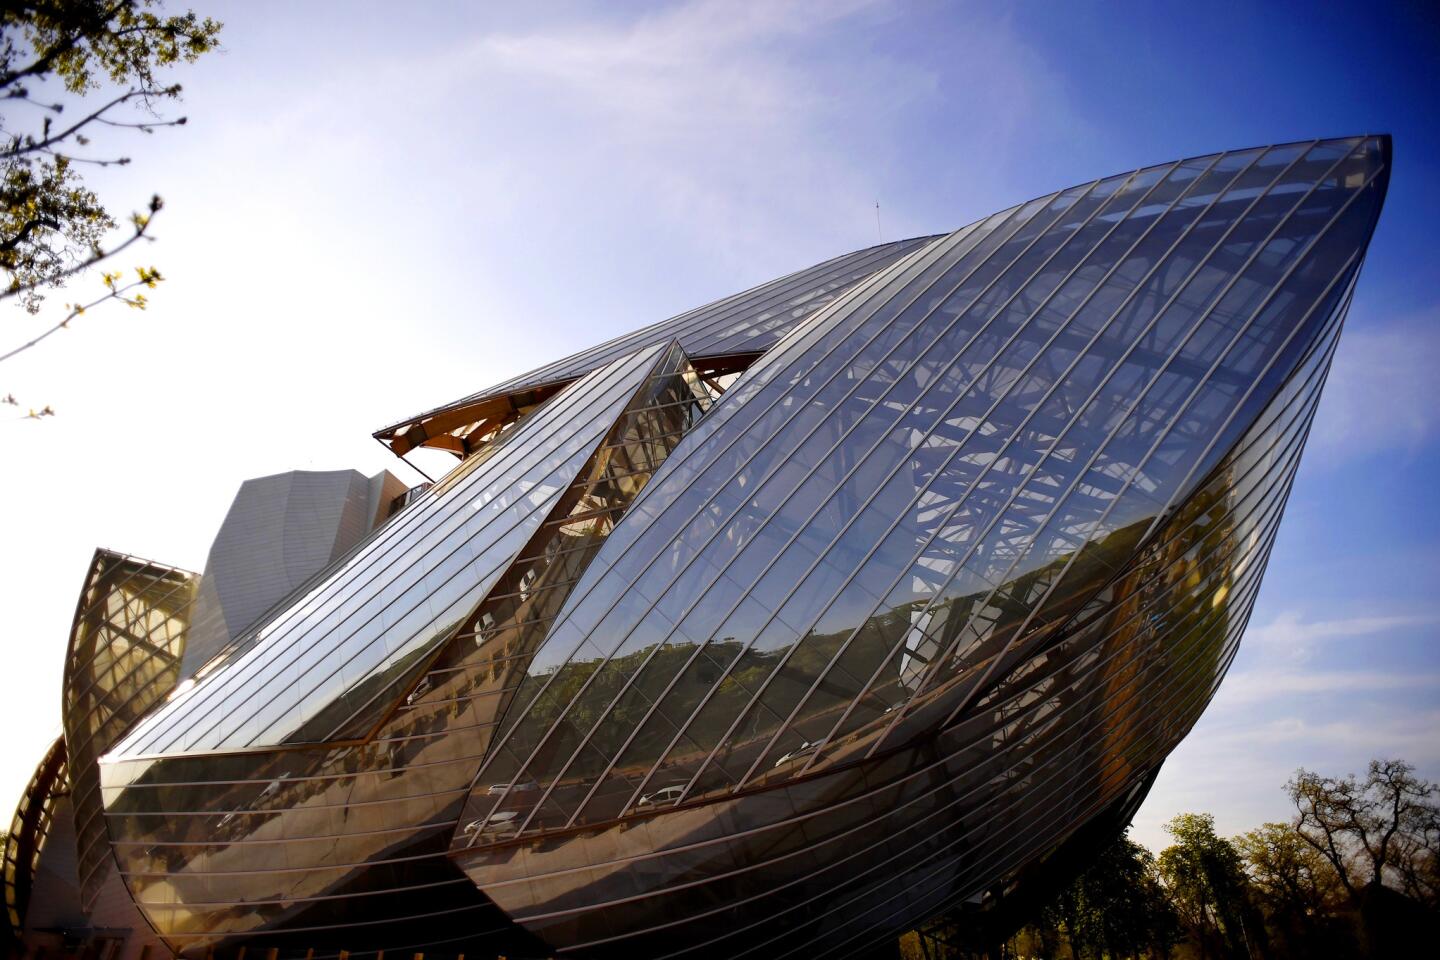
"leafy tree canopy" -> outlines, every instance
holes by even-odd
[[[185,117],[167,119],[161,108],[180,97],[182,87],[164,77],[166,67],[193,61],[218,46],[219,23],[191,12],[167,15],[156,0],[8,0],[0,9],[0,184],[0,267],[6,272],[0,300],[12,299],[33,314],[39,310],[46,292],[144,238],[162,201],[155,195],[145,210],[130,215],[128,234],[109,246],[106,238],[118,225],[115,215],[83,179],[84,167],[129,163],[131,159],[98,141],[115,132],[152,134],[159,128],[184,124]],[[142,309],[146,299],[136,288],[153,286],[162,278],[154,267],[140,267],[133,279],[120,272],[103,274],[105,293],[90,303],[68,305],[66,317],[40,337],[0,354],[2,361],[28,348],[97,303],[116,298]]]

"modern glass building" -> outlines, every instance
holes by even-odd
[[[135,716],[74,700],[123,734],[67,733],[69,771],[41,767],[75,784],[88,875],[111,870],[165,947],[190,958],[268,950],[292,957],[405,949],[433,956],[818,957],[859,956],[956,904],[993,901],[1069,845],[1123,823],[1217,688],[1245,628],[1387,184],[1390,140],[1364,136],[1233,151],[1148,167],[1059,190],[954,231],[854,252],[603,344],[376,433],[399,456],[423,445],[455,453],[455,469],[244,629],[208,644],[203,664],[179,684],[175,645]]]

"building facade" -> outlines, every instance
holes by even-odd
[[[1217,689],[1246,625],[1389,177],[1390,139],[1364,136],[1232,151],[1139,169],[1044,195],[952,232],[858,251],[630,334],[376,433],[399,456],[424,445],[457,455],[455,469],[250,625],[207,644],[189,676],[68,777],[97,779],[108,867],[167,948],[189,957],[271,948],[291,956],[401,950],[473,956],[861,956],[942,910],[995,898],[1079,838],[1122,824]]]

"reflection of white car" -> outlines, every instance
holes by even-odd
[[[775,762],[774,767],[778,767],[791,761],[807,755],[813,752],[818,747],[816,743],[808,741],[803,741],[800,747],[783,755]]]
[[[497,811],[488,818],[481,818],[468,823],[463,829],[463,835],[467,843],[473,843],[476,839],[486,837],[502,837],[515,835],[519,829],[519,811]]]
[[[270,782],[261,792],[257,798],[257,802],[264,800],[275,795],[280,789],[284,780],[290,778],[290,773],[281,773],[279,778]]]
[[[539,784],[533,780],[511,783],[499,783],[490,785],[486,792],[488,796],[504,796],[508,791],[511,796],[540,790]]]
[[[292,775],[288,772],[281,774],[278,778],[269,782],[257,796],[250,809],[256,809],[265,801],[278,793],[286,780]],[[218,823],[218,827],[225,827],[236,819],[239,813],[248,811],[237,810],[227,813]]]
[[[431,687],[430,677],[427,675],[421,679],[420,683],[415,688],[406,698],[406,706],[412,706],[426,695],[430,691]]]
[[[678,803],[682,797],[686,786],[682,784],[666,786],[652,793],[641,796],[637,803],[637,807]]]

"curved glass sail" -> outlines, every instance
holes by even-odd
[[[198,951],[278,926],[313,946],[354,944],[352,932],[327,920],[345,897],[364,897],[366,924],[385,927],[365,939],[371,949],[403,948],[419,935],[488,947],[477,929],[512,927],[445,856],[463,800],[498,720],[565,598],[652,474],[707,410],[713,398],[676,343],[619,360],[628,381],[632,366],[643,375],[627,402],[503,574],[444,642],[409,673],[398,673],[324,743],[213,754],[184,753],[130,760],[111,755],[104,765],[110,832],[122,875],[151,923],[184,950]],[[559,446],[572,438],[559,428],[542,441]],[[534,953],[521,939],[514,952]],[[220,779],[225,789],[203,788]]]
[[[1361,136],[1215,153],[1094,180],[1014,206],[947,235],[864,250],[626,336],[396,427],[392,451],[427,443],[462,456],[452,473],[233,642],[143,716],[98,763],[109,849],[132,899],[175,951],[191,959],[275,947],[295,956],[374,951],[711,957],[844,957],[1016,876],[1131,809],[1209,701],[1234,655],[1255,599],[1388,181],[1389,138]],[[103,673],[103,650],[86,647],[82,665]]]
[[[1032,655],[1061,639],[1256,421],[1335,317],[1379,211],[1389,155],[1383,138],[1350,138],[1212,155],[1096,181],[1035,201],[929,247],[923,258],[810,321],[748,371],[662,470],[566,605],[487,758],[465,815],[511,824],[506,839],[557,834],[583,847],[587,828],[635,816],[653,824],[747,819],[747,808],[801,810],[798,784],[812,785],[816,803],[837,802],[875,779],[867,770],[957,727]],[[468,871],[492,896],[510,848],[479,831],[455,840]]]
[[[736,357],[737,363],[719,363],[724,370],[742,369],[751,356],[767,350],[804,319],[937,238],[923,237],[892,242],[846,254],[611,340],[436,409],[382,428],[374,435],[401,453],[424,443],[463,454],[491,430],[497,413],[503,418],[503,409],[493,410],[486,400],[509,397],[522,406],[543,397],[546,386],[570,381],[622,356],[651,345],[677,340],[691,359]]]
[[[87,909],[94,903],[111,862],[100,791],[97,761],[142,717],[174,689],[180,670],[198,578],[193,573],[102,549],[95,552],[72,626],[65,671],[63,717],[75,816],[82,903]]]
[[[609,365],[584,378],[483,453],[463,463],[395,521],[381,528],[304,594],[251,629],[239,648],[201,670],[195,686],[154,714],[115,750],[120,755],[219,750],[325,741],[353,723],[396,678],[412,672],[463,621],[538,528],[665,349],[663,343]]]

